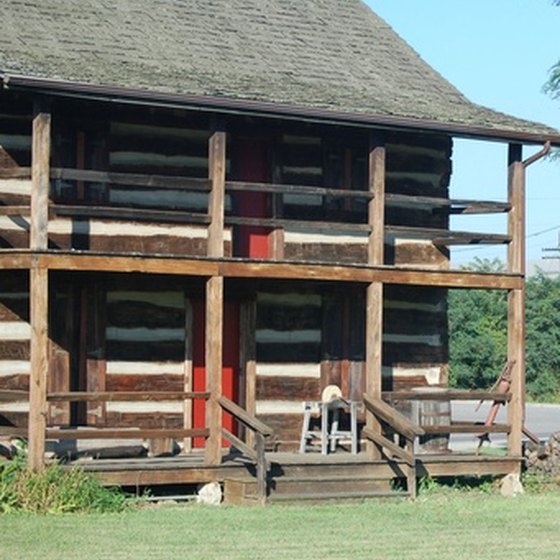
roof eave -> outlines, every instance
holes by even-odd
[[[158,92],[148,90],[106,85],[100,85],[19,75],[0,71],[0,78],[4,88],[26,90],[32,90],[40,94],[77,97],[95,100],[110,101],[190,109],[202,111],[216,111],[224,113],[248,114],[270,118],[283,118],[344,125],[439,133],[445,134],[455,137],[519,143],[536,145],[549,142],[556,147],[560,147],[560,134],[536,133],[484,127],[455,123],[449,123],[396,116],[342,112],[325,109],[225,97]]]

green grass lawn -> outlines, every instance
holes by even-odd
[[[284,559],[297,560],[309,558],[368,559],[397,559],[401,558],[446,560],[509,559],[560,559],[560,491],[553,491],[545,494],[526,495],[507,499],[495,494],[446,492],[435,492],[415,500],[377,501],[349,505],[293,506],[271,506],[264,508],[213,507],[196,505],[150,508],[119,514],[102,514],[50,516],[11,514],[0,516],[0,558],[15,559],[138,559]]]

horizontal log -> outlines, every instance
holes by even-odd
[[[21,179],[31,179],[31,167],[2,167],[0,170],[0,179],[12,179],[16,178]]]
[[[417,436],[426,434],[423,428],[413,423],[401,413],[386,403],[381,400],[364,394],[364,403],[367,409],[373,414],[386,423],[398,433],[403,435],[408,439],[413,440]]]
[[[50,174],[51,179],[56,179],[110,184],[162,189],[174,189],[193,190],[209,192],[210,188],[210,184],[208,179],[195,178],[191,177],[166,175],[156,175],[132,173],[123,173],[61,168],[52,168]]]
[[[503,393],[479,391],[472,391],[449,390],[440,392],[404,391],[391,391],[383,392],[383,399],[392,401],[395,400],[422,400],[439,401],[462,400],[484,400],[502,402],[509,402],[511,399],[511,393]]]
[[[196,224],[209,224],[209,217],[205,214],[180,211],[143,209],[111,206],[89,206],[67,205],[54,204],[49,207],[49,211],[57,216],[76,217],[88,217],[121,220],[143,221],[173,223]]]
[[[273,430],[268,426],[250,414],[245,410],[235,403],[223,396],[218,401],[222,409],[233,416],[247,427],[257,432],[267,436],[273,435]]]
[[[139,391],[135,392],[121,391],[116,392],[55,392],[47,394],[47,401],[94,402],[108,402],[112,401],[125,402],[160,401],[180,401],[190,399],[209,399],[210,393],[206,392],[202,392],[150,391]]]
[[[27,428],[22,428],[11,426],[6,426],[0,425],[0,437],[20,437],[24,438],[28,436],[28,432]]]
[[[0,207],[0,216],[14,216],[21,215],[30,216],[30,206],[26,205],[20,206],[13,206],[5,205]]]
[[[406,462],[410,466],[415,466],[415,461],[414,456],[390,440],[368,428],[364,428],[362,431],[362,435],[371,440],[380,446],[387,449],[396,456]]]
[[[24,401],[28,401],[29,397],[29,391],[11,390],[6,390],[0,389],[0,402],[11,402]]]
[[[278,194],[294,194],[315,195],[339,197],[368,200],[372,198],[372,194],[366,191],[362,191],[321,187],[285,184],[257,183],[251,182],[229,181],[226,184],[226,190],[234,192],[266,192]]]
[[[469,433],[483,434],[494,433],[509,433],[512,427],[508,424],[499,424],[487,425],[474,423],[460,422],[454,423],[450,425],[440,425],[436,426],[430,425],[423,425],[420,427],[424,430],[425,434],[433,435],[446,434]]]
[[[167,429],[162,429],[46,429],[46,439],[136,439],[167,438],[208,437],[210,431],[206,428],[188,429]]]

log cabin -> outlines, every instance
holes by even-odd
[[[391,479],[403,479],[414,496],[417,476],[503,474],[520,472],[524,401],[524,170],[537,156],[523,160],[522,146],[560,145],[559,131],[473,104],[427,64],[388,25],[359,0],[211,0],[118,0],[110,4],[83,0],[3,0],[0,29],[0,436],[26,438],[31,468],[44,468],[47,449],[65,454],[70,464],[94,447],[86,466],[109,484],[127,485],[220,482],[230,502],[261,502],[274,498],[383,495]],[[413,412],[426,396],[444,404],[455,398],[480,398],[481,394],[446,390],[448,374],[447,289],[499,289],[508,293],[508,362],[513,364],[508,392],[482,396],[507,402],[508,424],[482,426],[450,421],[444,426],[424,425]],[[450,193],[453,141],[456,137],[499,142],[508,146],[508,180],[492,201],[454,200]],[[358,454],[339,448],[327,432],[330,453],[316,452],[311,440],[325,440],[315,417],[305,418],[305,405],[321,408],[322,392],[335,384],[345,404],[357,403],[357,433]],[[505,457],[418,453],[420,435],[507,432],[509,449]],[[452,269],[449,247],[473,243],[507,245],[507,270],[498,274]],[[452,214],[507,213],[507,234],[452,231]],[[134,446],[145,452],[143,457],[124,457]]]

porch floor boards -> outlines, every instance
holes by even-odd
[[[222,482],[227,479],[246,479],[254,476],[254,465],[244,457],[232,454],[224,455],[220,465],[205,465],[204,453],[195,451],[189,454],[170,457],[151,457],[112,459],[80,459],[72,461],[67,465],[78,465],[86,471],[96,473],[105,485],[135,486],[169,484],[193,484],[217,481]],[[277,479],[288,477],[340,476],[352,474],[388,480],[405,476],[404,463],[396,460],[371,461],[364,452],[354,455],[342,452],[324,456],[318,453],[273,452],[266,455],[270,465],[270,477]],[[418,477],[429,476],[436,477],[504,475],[519,469],[522,458],[503,456],[478,456],[471,454],[452,453],[443,455],[419,454],[416,458]]]

